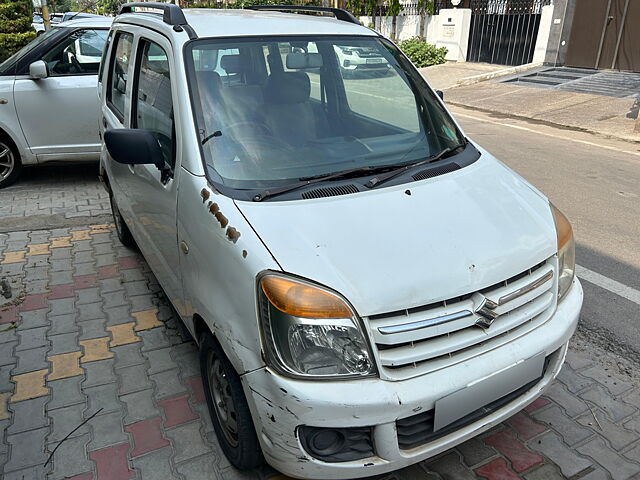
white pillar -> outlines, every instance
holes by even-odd
[[[552,22],[554,6],[552,5],[547,5],[542,7],[541,17],[532,62],[535,63],[540,63],[544,62],[546,54]]]
[[[441,9],[438,16],[437,28],[435,42],[437,47],[446,47],[448,51],[446,56],[446,60],[462,62],[466,61],[467,55],[469,35],[471,19],[471,9]]]

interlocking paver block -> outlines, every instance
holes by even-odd
[[[90,424],[92,432],[92,440],[87,448],[91,451],[100,449],[111,445],[128,442],[128,435],[124,432],[122,422],[122,416],[120,412],[109,412],[111,413],[101,414],[91,419]]]
[[[25,257],[26,251],[22,250],[16,251],[5,252],[2,259],[0,262],[2,264],[21,263],[26,261]]]
[[[38,428],[46,427],[49,423],[48,419],[45,415],[45,405],[49,398],[42,397],[26,400],[11,405],[13,412],[13,423],[7,430],[7,434],[13,434],[31,430]]]
[[[52,365],[52,370],[46,379],[51,380],[56,380],[81,375],[84,373],[79,364],[82,352],[78,351],[76,352],[66,353],[57,355],[53,355],[48,358]]]
[[[47,456],[44,451],[45,447],[45,438],[50,430],[46,427],[6,436],[7,442],[11,447],[11,455],[4,467],[5,478],[8,472],[24,469],[42,464],[46,461]]]
[[[595,365],[590,368],[586,369],[581,373],[586,376],[595,380],[606,387],[613,395],[618,395],[628,391],[632,388],[632,384],[629,378],[621,375],[602,365]]]
[[[520,480],[520,476],[510,470],[505,460],[501,458],[498,458],[474,470],[479,475],[489,480]]]
[[[48,373],[48,369],[44,369],[24,374],[16,375],[12,379],[16,384],[16,389],[14,394],[11,399],[12,403],[39,397],[44,395],[48,395],[49,389],[45,384],[44,376]]]
[[[114,368],[114,359],[107,359],[103,360],[97,361],[84,364],[84,368],[86,372],[86,379],[82,386],[84,388],[116,382],[116,376]]]
[[[477,465],[496,455],[496,451],[492,448],[486,445],[478,438],[472,438],[456,447],[461,454],[466,465],[470,467]]]
[[[117,392],[117,385],[113,383],[100,385],[98,386],[83,388],[83,392],[87,395],[89,404],[89,410],[93,412],[103,408],[103,414],[110,412],[122,410],[122,405],[118,399]],[[86,411],[84,415],[88,415]]]
[[[186,388],[180,381],[177,369],[171,369],[156,374],[150,375],[150,379],[155,383],[156,389],[156,398],[160,399],[175,396],[186,392]]]
[[[98,279],[103,279],[114,278],[119,277],[119,273],[117,265],[107,265],[103,266],[97,266],[98,275]]]
[[[87,274],[85,275],[77,275],[73,276],[73,280],[76,290],[87,288],[91,288],[97,286],[97,274]]]
[[[559,473],[555,466],[547,464],[523,476],[527,480],[564,480],[567,478],[565,476]]]
[[[36,294],[32,295],[26,295],[23,300],[18,309],[22,312],[34,310],[47,308],[48,307],[46,294]]]
[[[84,363],[101,360],[114,357],[114,353],[108,350],[109,337],[103,337],[95,339],[83,340],[79,342],[85,351],[80,361]]]
[[[0,420],[8,419],[12,416],[11,415],[7,408],[7,404],[11,396],[11,392],[6,392],[4,393],[0,393]]]
[[[594,409],[593,414],[590,412],[578,418],[577,421],[586,426],[590,426],[593,430],[608,441],[614,449],[619,451],[632,443],[638,439],[638,435],[634,432],[628,430],[610,421],[604,413],[598,409]],[[593,415],[597,416],[597,422],[594,418]],[[640,461],[640,457],[637,459]]]
[[[66,298],[71,298],[75,297],[75,286],[72,282],[72,284],[68,284],[54,285],[50,286],[50,292],[48,296],[50,300]]]
[[[502,430],[489,436],[484,439],[485,443],[495,448],[503,455],[510,460],[513,468],[516,472],[521,472],[537,464],[542,463],[542,457],[536,453],[529,450],[525,445],[521,443],[511,431],[507,430]]]
[[[130,470],[127,458],[127,453],[130,447],[127,442],[91,452],[89,454],[90,459],[94,461],[96,465],[96,471],[97,475],[96,480],[123,480],[128,479],[134,476],[134,472]]]
[[[73,332],[51,335],[51,331],[48,338],[51,343],[51,349],[49,352],[49,356],[75,352],[79,351],[78,336],[78,332]]]
[[[203,386],[202,379],[200,376],[196,376],[185,379],[185,381],[191,392],[191,401],[197,404],[205,403],[206,399]]]
[[[133,365],[117,369],[116,373],[120,378],[120,382],[119,391],[120,395],[124,395],[135,392],[151,388],[153,387],[148,376],[146,365],[142,364],[138,365]]]
[[[564,388],[560,382],[554,382],[547,392],[546,394],[548,398],[559,404],[567,413],[572,418],[577,416],[589,410],[588,405],[578,397],[570,393]]]
[[[150,309],[144,311],[131,313],[135,319],[136,324],[135,329],[137,331],[147,330],[152,328],[159,327],[163,325],[157,318],[158,310],[156,309]]]
[[[178,480],[179,477],[175,476],[171,468],[171,464],[170,460],[172,455],[172,450],[169,446],[140,457],[134,458],[132,461],[134,469],[140,472],[141,478],[146,479]],[[209,473],[210,478],[216,478],[211,470]],[[195,480],[196,477],[189,477],[192,478]]]
[[[205,443],[200,433],[200,422],[192,422],[178,426],[167,431],[166,434],[171,440],[175,450],[176,454],[173,462],[177,463],[197,457],[210,451],[210,447]]]
[[[529,444],[534,449],[542,453],[556,464],[561,470],[566,477],[571,477],[579,473],[584,471],[592,466],[593,462],[579,455],[572,449],[565,445],[560,438],[555,432],[548,432]]]
[[[141,261],[140,257],[136,256],[129,256],[127,257],[122,257],[118,258],[117,262],[121,270],[132,269],[141,267]]]
[[[18,312],[18,308],[14,305],[8,305],[0,309],[0,325],[15,322],[17,321]]]
[[[112,338],[110,343],[110,347],[114,347],[128,344],[138,342],[141,340],[134,332],[135,323],[133,322],[126,323],[112,326],[106,328],[112,333]]]
[[[26,330],[18,328],[17,332],[19,339],[19,343],[16,349],[16,355],[19,355],[19,352],[23,350],[28,350],[49,345],[46,336],[47,327],[39,327]]]
[[[580,397],[593,403],[603,409],[609,417],[615,422],[617,422],[637,412],[637,408],[629,405],[619,400],[613,396],[603,387],[598,386],[580,394]]]
[[[146,390],[140,391],[125,395],[121,395],[119,399],[126,404],[127,415],[125,416],[124,421],[125,425],[135,423],[158,415],[161,413],[154,404],[153,389],[148,389]]]
[[[133,458],[170,445],[169,441],[162,437],[160,417],[156,417],[129,425],[125,429],[132,434],[134,447],[131,455]]]
[[[52,393],[50,402],[47,406],[48,410],[52,410],[62,407],[74,405],[86,402],[86,397],[81,391],[80,385],[84,378],[83,376],[76,376],[58,380],[50,381],[46,384],[51,388]]]
[[[640,465],[628,461],[605,444],[604,440],[598,437],[596,437],[585,444],[577,448],[579,452],[592,458],[602,466],[610,473],[614,480],[619,480],[632,478],[640,472]]]
[[[57,248],[72,247],[72,245],[70,242],[71,237],[69,236],[64,236],[66,237],[61,237],[53,238],[50,243],[50,248],[55,249]]]
[[[70,240],[74,242],[78,241],[87,240],[91,240],[91,236],[89,235],[90,231],[91,230],[74,230],[70,232],[71,236]]]
[[[50,254],[49,244],[47,243],[44,243],[40,244],[32,244],[28,245],[28,253],[25,255],[27,256],[46,255]]]
[[[58,442],[68,435],[72,437],[78,436],[89,433],[89,424],[85,424],[75,430],[83,421],[83,411],[87,408],[85,404],[81,403],[51,410],[47,408],[47,414],[52,420],[52,430],[47,440],[49,442]]]
[[[476,478],[472,471],[468,470],[462,463],[458,455],[454,450],[452,452],[444,455],[434,460],[430,461],[426,464],[428,469],[440,474],[442,476],[448,480],[475,480]]]
[[[195,420],[199,418],[197,414],[194,413],[190,406],[188,401],[189,397],[189,394],[185,394],[177,397],[166,399],[158,402],[159,406],[164,410],[166,419],[163,427],[168,428]]]
[[[558,406],[555,405],[550,408],[534,413],[535,418],[546,423],[562,436],[564,442],[571,446],[583,441],[590,437],[594,433],[577,422],[566,415]],[[588,412],[583,415],[592,415]]]

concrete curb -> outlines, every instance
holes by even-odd
[[[490,109],[467,105],[462,103],[454,102],[446,100],[445,104],[470,110],[489,114],[498,115],[504,118],[509,118],[528,121],[534,123],[553,127],[568,130],[583,132],[595,135],[599,137],[604,138],[622,141],[636,145],[640,144],[640,135],[637,139],[621,136],[608,134],[582,127],[562,124],[542,119],[538,119],[520,115],[508,113]]]
[[[506,68],[494,71],[466,77],[456,84],[450,87],[446,89],[462,86],[470,85],[502,76],[512,75],[535,68],[543,66],[543,62],[534,62],[530,63]]]

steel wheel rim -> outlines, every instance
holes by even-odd
[[[12,151],[10,147],[6,144],[0,141],[0,180],[3,180],[9,177],[15,167],[15,159]]]
[[[231,446],[236,447],[238,444],[238,432],[237,417],[229,383],[223,368],[221,360],[212,352],[209,352],[208,359],[208,371],[209,389],[213,403],[216,416],[221,426],[226,439]]]

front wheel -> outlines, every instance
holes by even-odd
[[[0,137],[0,189],[8,186],[15,182],[19,176],[22,170],[22,163],[20,159],[20,156],[12,143]]]
[[[259,467],[264,462],[247,401],[243,391],[240,378],[227,358],[219,344],[210,334],[205,333],[200,339],[200,360],[204,389],[210,414],[214,428],[222,449],[231,464],[238,469],[247,470]]]
[[[110,193],[110,200],[112,213],[117,234],[120,241],[124,246],[129,247],[135,247],[135,241],[118,208],[113,193]]]

